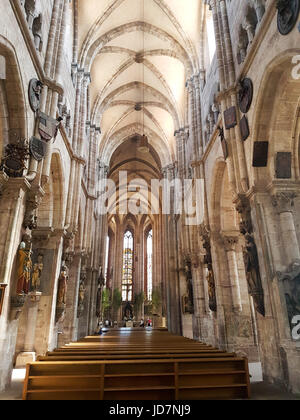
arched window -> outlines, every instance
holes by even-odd
[[[105,263],[104,272],[105,282],[107,283],[109,272],[108,274],[109,266],[109,260],[110,242],[110,238],[111,237],[107,236],[106,241],[106,248]]]
[[[122,289],[122,301],[132,301],[133,276],[133,235],[130,231],[126,231],[124,235],[123,248],[123,266]]]
[[[211,11],[208,11],[208,14],[206,22],[207,33],[208,43],[208,48],[210,63],[211,63],[216,50],[216,46],[215,35],[213,19]]]
[[[150,302],[152,299],[152,287],[153,289],[152,280],[152,270],[153,250],[152,230],[152,229],[148,232],[147,239],[147,298]]]

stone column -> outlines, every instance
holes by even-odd
[[[35,342],[36,327],[37,319],[37,315],[40,299],[42,292],[30,292],[27,301],[27,326],[25,334],[24,345],[24,350],[18,354],[16,361],[16,368],[24,368],[28,362],[29,363],[36,361]]]
[[[193,253],[191,260],[192,265],[193,287],[194,308],[193,325],[193,338],[196,340],[202,340],[202,329],[201,322],[202,318],[206,315],[206,303],[204,287],[203,270],[198,254],[200,254],[200,250],[198,253]]]
[[[299,245],[297,237],[293,213],[294,199],[296,198],[296,194],[291,191],[286,191],[282,192],[278,192],[272,196],[272,203],[276,210],[279,216],[280,223],[280,227],[282,242],[282,248],[285,254],[285,265],[287,266],[296,261],[300,259]]]
[[[229,276],[231,285],[232,297],[233,307],[234,311],[241,312],[242,310],[242,305],[240,291],[239,281],[238,268],[237,261],[236,248],[238,241],[238,236],[230,236],[224,235],[224,244],[227,256],[228,265],[229,271]]]

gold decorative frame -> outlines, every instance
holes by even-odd
[[[7,285],[8,284],[0,284],[0,314],[1,316],[3,304],[5,292]]]

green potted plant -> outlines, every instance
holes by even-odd
[[[113,290],[112,302],[113,316],[114,318],[117,317],[117,313],[122,304],[122,295],[119,289],[117,288]]]
[[[107,318],[108,314],[109,313],[107,313],[111,305],[110,298],[110,291],[108,288],[104,288],[102,292],[102,297],[101,304],[102,302],[101,308],[102,320],[103,322],[103,318]]]
[[[145,300],[145,296],[143,291],[142,291],[139,293],[135,294],[134,298],[134,302],[133,304],[135,312],[135,315],[138,316],[139,311],[141,311],[143,304]]]
[[[154,287],[152,291],[152,300],[153,316],[158,315],[158,312],[162,302],[161,292],[159,288],[158,287]]]

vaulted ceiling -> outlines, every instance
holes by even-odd
[[[136,134],[147,134],[150,143],[160,156],[162,165],[169,163],[175,158],[175,148],[174,131],[187,124],[186,111],[187,95],[185,85],[187,78],[198,71],[201,65],[201,29],[206,9],[201,0],[129,0],[78,0],[78,31],[79,59],[81,67],[90,71],[92,81],[89,88],[91,104],[91,121],[101,127],[101,154],[108,162],[116,148],[128,138]]]

